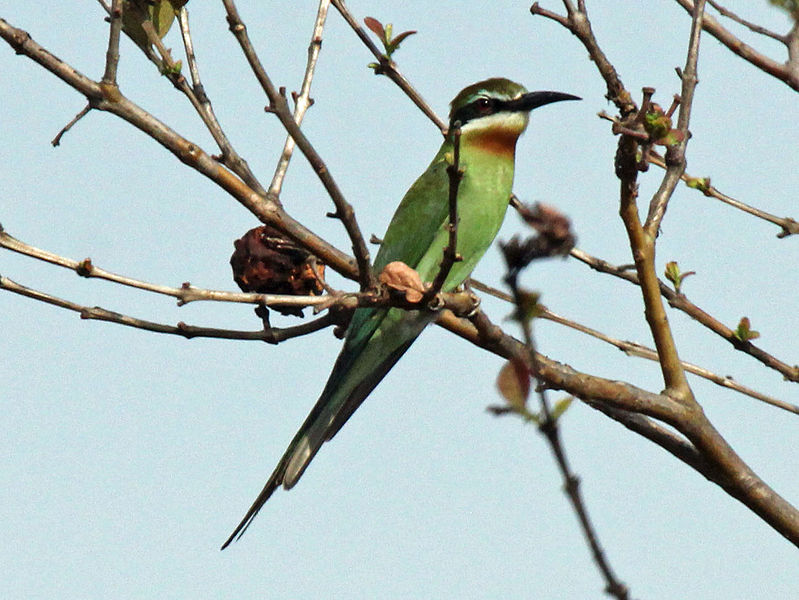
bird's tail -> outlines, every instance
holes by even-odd
[[[385,310],[361,309],[354,315],[347,340],[319,399],[293,439],[260,493],[242,520],[220,549],[224,549],[233,541],[241,537],[264,504],[280,485],[289,490],[296,484],[324,442],[332,438],[410,346],[432,317],[428,314],[418,312],[414,318],[411,313],[397,309]]]

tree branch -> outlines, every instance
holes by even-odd
[[[751,206],[722,193],[718,189],[711,185],[709,177],[703,178],[694,177],[683,172],[681,178],[688,186],[701,192],[706,196],[711,197],[766,221],[770,222],[780,227],[781,231],[777,235],[778,239],[799,233],[799,222],[789,217],[779,217],[757,208]],[[664,158],[653,149],[649,153],[650,163],[665,169],[666,165]]]
[[[781,373],[787,381],[799,382],[799,365],[789,365],[758,347],[750,342],[743,342],[735,336],[734,331],[693,303],[683,293],[678,293],[669,287],[662,281],[658,280],[661,295],[667,300],[670,306],[683,312],[701,324],[730,342],[736,349],[750,355],[765,365]],[[636,285],[640,285],[638,276],[625,266],[617,266],[575,248],[569,254],[593,269],[625,280]]]
[[[124,8],[122,0],[112,0],[112,5],[110,11],[110,24],[109,41],[106,56],[105,72],[102,78],[102,84],[115,87],[117,86],[117,70],[119,59],[119,43],[122,24],[122,12]]]
[[[238,41],[248,61],[255,76],[270,101],[269,111],[275,114],[306,157],[330,196],[336,208],[335,217],[341,220],[350,238],[358,269],[358,279],[362,292],[375,287],[376,281],[371,268],[370,256],[351,205],[347,202],[322,159],[300,129],[288,107],[285,95],[277,90],[265,71],[250,41],[246,28],[239,15],[233,0],[222,0],[226,10],[230,30]]]
[[[308,108],[312,105],[313,101],[310,97],[310,89],[322,44],[322,38],[330,0],[320,0],[311,40],[308,50],[308,58],[304,78],[298,95],[294,95],[295,107],[293,115],[294,121],[300,126]],[[269,196],[278,202],[284,180],[295,146],[294,138],[288,134],[268,192]]]
[[[607,88],[606,98],[615,104],[623,118],[635,112],[636,106],[621,80],[617,71],[600,47],[593,32],[584,1],[579,3],[576,9],[570,1],[565,0],[564,4],[568,15],[564,17],[543,9],[536,1],[530,8],[531,14],[545,17],[558,23],[567,29],[581,41],[606,84]]]
[[[438,128],[443,136],[447,135],[447,124],[441,119],[437,115],[429,105],[421,96],[398,69],[395,63],[383,54],[372,41],[347,8],[343,0],[331,0],[333,5],[381,65],[379,74],[383,74],[390,78]]]
[[[145,320],[108,310],[98,306],[90,307],[82,305],[21,285],[6,277],[0,275],[0,288],[42,302],[79,313],[82,319],[104,321],[153,332],[180,336],[187,339],[198,338],[211,338],[262,341],[274,344],[293,338],[313,333],[336,323],[335,315],[328,313],[314,320],[295,326],[283,328],[265,328],[259,331],[244,331],[193,326],[180,322],[174,326]]]
[[[685,152],[690,137],[688,129],[695,88],[698,81],[697,76],[697,66],[701,33],[701,24],[704,11],[705,0],[698,0],[695,5],[692,20],[692,24],[685,66],[681,74],[682,84],[681,95],[679,99],[680,104],[677,128],[682,135],[683,141],[667,146],[665,161],[666,171],[659,188],[651,200],[648,215],[644,228],[650,239],[656,238],[669,201],[685,169]]]
[[[211,101],[206,92],[201,80],[189,24],[189,17],[187,9],[184,5],[179,11],[177,17],[180,28],[188,66],[192,82],[190,87],[182,75],[178,76],[175,81],[176,87],[187,96],[205,125],[221,152],[220,160],[243,180],[249,186],[260,195],[267,194],[259,181],[250,168],[246,160],[241,157],[235,149],[224,131],[216,116]]]
[[[739,16],[735,13],[721,5],[717,2],[713,0],[707,0],[708,3],[722,15],[744,26],[754,33],[763,35],[784,43],[785,41],[785,36],[772,31],[764,27],[747,20]]]
[[[537,389],[542,416],[539,420],[539,430],[547,439],[564,482],[564,490],[578,519],[582,531],[596,563],[606,583],[605,592],[621,600],[626,600],[628,596],[628,587],[617,578],[599,541],[598,535],[588,514],[580,489],[580,479],[572,471],[561,440],[558,422],[551,409],[544,386],[540,384]],[[537,379],[541,370],[532,330],[532,314],[525,314],[523,294],[518,285],[519,267],[508,262],[508,271],[504,279],[511,290],[515,311],[514,318],[522,328],[524,340],[525,356],[516,356],[516,360],[522,360],[531,364],[530,375]],[[515,412],[526,413],[528,409],[515,407]]]
[[[440,292],[454,264],[462,260],[462,256],[457,251],[458,229],[458,204],[457,200],[459,188],[464,172],[460,165],[460,141],[461,135],[460,122],[456,121],[453,125],[451,134],[453,139],[453,162],[446,167],[449,183],[448,208],[448,242],[443,251],[443,257],[439,270],[430,287],[425,293],[421,302],[427,304]]]
[[[686,407],[665,394],[654,394],[627,383],[584,374],[543,355],[536,355],[540,370],[538,376],[549,388],[563,390],[575,397],[621,411],[648,416],[672,426],[686,436],[706,462],[707,468],[700,472],[748,507],[795,545],[799,546],[799,512],[764,483],[735,453],[707,419],[698,404]],[[457,318],[447,310],[440,314],[437,323],[446,329],[482,348],[508,359],[524,355],[524,345],[518,340],[507,335],[480,311],[469,320]],[[665,440],[663,448],[674,454],[673,439]],[[665,439],[653,435],[652,440],[659,444]]]
[[[757,51],[743,42],[724,27],[713,16],[704,14],[701,27],[734,53],[757,68],[782,81],[795,91],[799,91],[799,74],[794,66],[798,63],[791,55],[789,63],[780,63]],[[675,1],[691,15],[694,10],[694,2],[690,0],[677,0]]]
[[[347,277],[356,279],[358,271],[352,258],[317,236],[291,217],[279,206],[258,193],[194,143],[184,138],[121,94],[114,98],[107,98],[99,84],[90,79],[40,46],[24,31],[13,27],[4,20],[0,18],[0,36],[19,54],[27,56],[86,97],[93,107],[116,115],[151,137],[186,164],[213,181],[237,200],[261,221],[274,226],[291,237],[330,267]]]

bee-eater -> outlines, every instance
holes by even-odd
[[[442,291],[452,291],[466,279],[493,241],[504,219],[512,189],[516,141],[527,127],[530,110],[553,102],[580,99],[572,95],[548,91],[528,92],[523,86],[503,78],[493,78],[467,86],[451,101],[450,132],[430,165],[405,194],[389,225],[374,262],[374,270],[377,274],[390,262],[401,261],[417,271],[423,281],[432,281],[438,273],[449,234],[449,178],[446,167],[452,163],[455,140],[453,133],[457,124],[460,128],[459,165],[463,172],[457,195],[457,251],[463,259],[453,265],[442,287]],[[359,308],[353,315],[343,347],[321,396],[297,433],[258,497],[222,548],[242,534],[277,487],[293,488],[323,443],[333,437],[435,316],[430,310],[409,311],[397,308]]]

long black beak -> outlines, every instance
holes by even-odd
[[[523,95],[515,100],[507,101],[503,103],[503,110],[514,111],[530,111],[534,109],[550,103],[568,100],[580,100],[582,98],[569,94],[552,91],[535,91]]]

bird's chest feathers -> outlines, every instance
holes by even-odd
[[[464,136],[461,140],[462,147],[468,147],[472,152],[500,158],[504,160],[513,161],[516,145],[519,135],[517,131],[507,128],[493,128],[470,132],[468,136]]]

